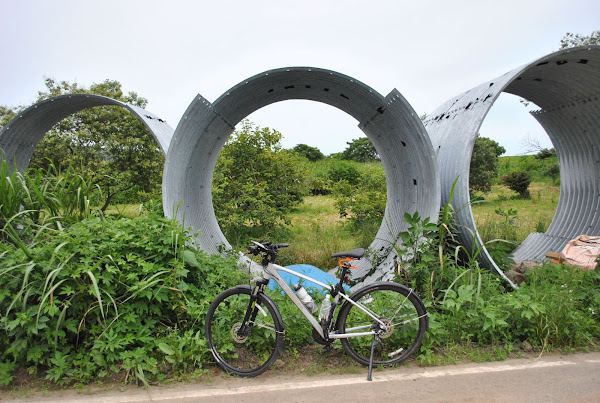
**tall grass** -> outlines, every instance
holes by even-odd
[[[101,190],[84,177],[75,172],[74,167],[69,167],[64,171],[60,171],[52,163],[47,170],[37,169],[24,174],[9,166],[7,162],[3,160],[0,167],[0,238],[14,243],[21,244],[39,236],[48,230],[59,231],[71,224],[93,216],[98,213],[93,207],[95,201],[101,194]]]
[[[326,196],[309,196],[304,199],[304,203],[292,212],[290,230],[285,241],[290,243],[290,247],[283,250],[280,256],[280,263],[285,264],[301,263],[310,264],[325,270],[334,266],[336,262],[329,257],[335,252],[368,246],[376,233],[369,234],[359,233],[351,228],[347,220],[340,217],[333,198]]]
[[[472,209],[478,231],[484,242],[494,239],[503,239],[514,242],[517,246],[532,232],[545,232],[554,216],[558,202],[560,189],[546,182],[534,182],[529,186],[531,198],[522,198],[504,186],[495,186],[491,192],[483,195],[484,200],[472,203]]]

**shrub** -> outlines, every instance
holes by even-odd
[[[540,150],[535,156],[536,159],[545,159],[550,158],[554,156],[556,156],[556,152],[554,148],[548,149],[549,148],[544,148]]]
[[[531,181],[529,173],[526,171],[513,171],[502,177],[502,184],[507,186],[512,190],[516,192],[523,197],[529,197],[529,192],[528,188]]]
[[[366,164],[352,164],[341,161],[334,166],[332,171],[339,179],[333,183],[335,203],[341,217],[347,217],[355,228],[371,232],[379,226],[384,215],[387,197],[385,173],[380,163]]]
[[[56,382],[87,381],[124,370],[143,383],[167,373],[184,373],[190,370],[199,370],[210,357],[203,335],[203,318],[212,299],[222,290],[247,279],[247,275],[236,268],[236,258],[209,256],[184,246],[193,238],[175,222],[154,214],[128,219],[110,219],[92,218],[76,223],[45,242],[29,247],[29,256],[21,248],[5,248],[0,263],[0,363],[7,362],[36,371],[46,371],[46,377]]]
[[[223,149],[216,165],[213,183],[213,201],[218,222],[227,238],[235,245],[245,245],[251,238],[264,238],[272,235],[264,231],[271,230],[276,231],[285,227],[289,222],[289,214],[293,208],[299,205],[308,191],[304,173],[305,169],[302,160],[307,161],[295,153],[280,148],[281,133],[271,129],[258,127],[245,120],[240,131],[235,132]]]
[[[337,160],[332,164],[328,167],[327,178],[333,182],[334,184],[340,182],[344,181],[354,185],[358,181],[361,176],[359,170],[360,165],[349,161]]]

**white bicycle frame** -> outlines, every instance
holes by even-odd
[[[303,274],[299,273],[273,263],[269,263],[264,269],[265,279],[273,279],[284,291],[287,295],[303,314],[311,324],[321,337],[325,338],[321,324],[315,318],[308,310],[300,300],[295,293],[283,279],[279,274],[279,270],[291,274],[332,291],[333,286],[321,282]],[[346,333],[336,333],[337,330],[328,334],[329,339],[337,339],[375,335],[375,331],[371,330],[366,332],[357,332],[355,331],[371,328],[371,325],[367,325],[346,329]],[[339,303],[339,297],[343,298],[348,302],[360,309],[379,323],[383,330],[387,327],[378,316],[363,305],[353,300],[345,294],[338,292],[335,298],[336,303]]]

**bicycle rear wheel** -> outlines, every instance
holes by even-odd
[[[252,289],[240,286],[224,291],[212,302],[207,313],[205,327],[206,338],[210,349],[218,365],[228,372],[241,376],[248,377],[260,375],[268,369],[274,362],[283,346],[284,339],[283,326],[275,306],[264,294],[259,293],[255,304],[251,307],[251,297]],[[244,320],[249,309],[249,320]]]
[[[428,325],[427,313],[421,300],[412,290],[400,284],[390,282],[372,284],[360,290],[352,296],[353,300],[358,302],[377,316],[388,328],[380,333],[380,340],[374,352],[373,364],[377,366],[397,364],[405,360],[417,351],[421,344]],[[369,315],[354,305],[346,302],[340,311],[337,323],[338,333],[362,333],[380,329],[377,322]],[[341,343],[348,354],[355,360],[364,365],[369,365],[369,361],[374,335],[361,336],[341,339]]]

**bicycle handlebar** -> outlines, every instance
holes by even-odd
[[[262,242],[250,241],[255,245],[248,246],[247,249],[250,254],[257,255],[262,252],[271,253],[276,252],[282,248],[289,247],[288,243],[273,244],[270,242]]]

